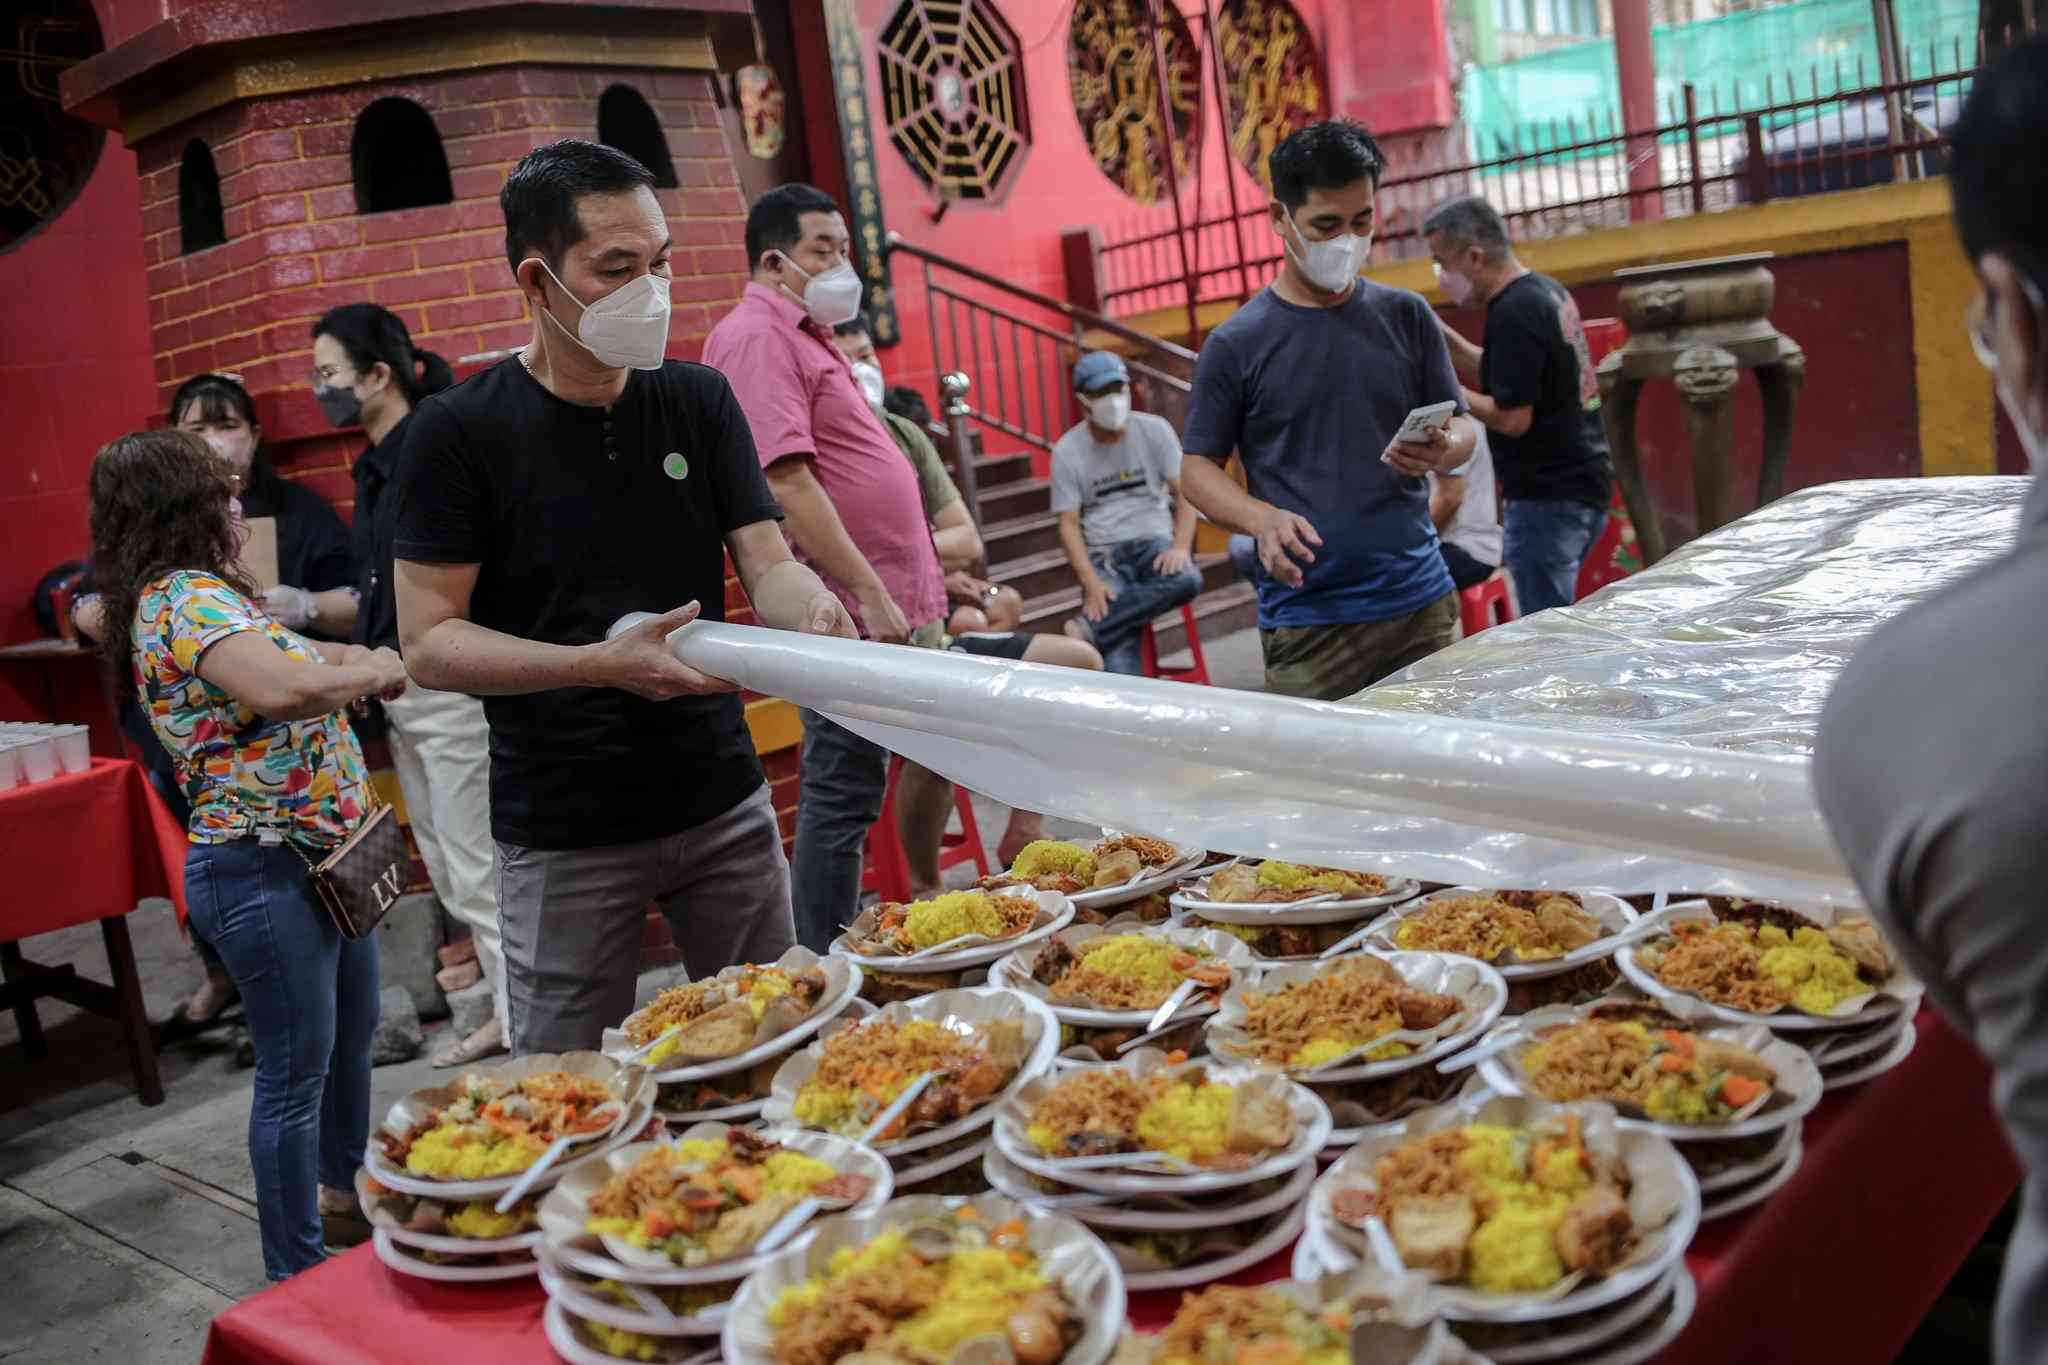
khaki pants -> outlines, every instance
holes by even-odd
[[[436,894],[450,915],[470,929],[483,977],[490,985],[500,1023],[506,1019],[506,989],[497,898],[496,852],[490,825],[488,727],[481,701],[469,695],[411,687],[395,701],[383,703],[389,725],[389,747],[404,794],[409,822]]]
[[[1451,593],[1410,615],[1362,623],[1261,630],[1266,691],[1317,700],[1341,700],[1452,643],[1458,622],[1456,593]]]

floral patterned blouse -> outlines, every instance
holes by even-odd
[[[344,841],[375,803],[361,749],[343,711],[305,720],[283,721],[261,717],[197,673],[198,662],[210,647],[237,632],[258,631],[288,656],[314,663],[322,658],[309,642],[273,621],[261,608],[214,575],[180,570],[145,586],[131,633],[138,698],[155,732],[173,758],[192,809],[188,835],[193,843],[218,843],[271,829],[299,843],[325,847]]]

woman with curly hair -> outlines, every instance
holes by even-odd
[[[353,1175],[368,1134],[371,1037],[379,1011],[376,942],[344,940],[311,896],[305,863],[346,840],[375,805],[362,753],[343,710],[366,696],[397,696],[406,687],[403,667],[394,651],[312,643],[277,623],[257,601],[236,563],[242,540],[229,467],[202,439],[180,430],[158,429],[118,438],[96,453],[89,482],[95,560],[108,628],[102,648],[111,673],[131,686],[173,762],[191,808],[185,882],[191,930],[220,956],[241,995],[257,1059],[249,1133],[266,1273],[277,1281],[317,1263],[323,1256],[322,1215],[353,1210]]]

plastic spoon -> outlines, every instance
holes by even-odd
[[[500,1214],[508,1213],[522,1199],[548,1169],[580,1139],[575,1137],[565,1136],[557,1138],[543,1154],[494,1205],[495,1211]]]
[[[1160,1032],[1201,984],[1191,977],[1183,980],[1151,1016],[1146,1027],[1148,1033]]]
[[[906,1088],[870,1125],[858,1141],[864,1145],[870,1145],[898,1119],[936,1078],[936,1073],[928,1072],[921,1075]]]
[[[828,1208],[837,1211],[849,1207],[856,1201],[842,1197],[829,1199],[813,1195],[805,1198],[793,1207],[772,1225],[754,1245],[749,1255],[762,1255],[776,1250],[792,1237],[811,1217]]]
[[[636,1048],[621,1060],[624,1065],[638,1064],[642,1059],[659,1048],[661,1044],[678,1035],[684,1026],[679,1024],[666,1030],[647,1043]]]
[[[1518,1029],[1512,1029],[1435,1064],[1439,1074],[1447,1074],[1466,1069],[1513,1047],[1528,1041],[1528,1035]]]
[[[1051,1157],[1045,1159],[1063,1170],[1099,1171],[1162,1164],[1184,1171],[1193,1171],[1199,1169],[1191,1163],[1170,1153],[1161,1151],[1144,1151],[1072,1157]]]
[[[1376,920],[1348,935],[1319,954],[1319,959],[1326,960],[1343,954],[1369,937],[1380,921]]]
[[[667,1323],[674,1323],[679,1320],[664,1302],[647,1290],[638,1285],[622,1281],[612,1280],[644,1313]]]
[[[1384,1222],[1379,1216],[1373,1215],[1364,1220],[1363,1229],[1374,1259],[1383,1271],[1397,1275],[1406,1273],[1405,1263]]]

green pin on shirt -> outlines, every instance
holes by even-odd
[[[663,472],[672,480],[681,481],[688,477],[689,465],[685,456],[678,452],[671,452],[664,457],[662,464]]]

